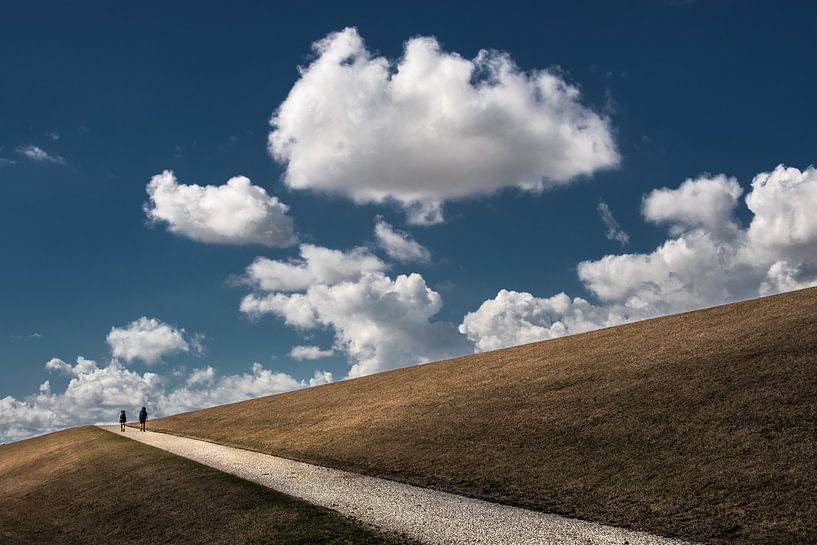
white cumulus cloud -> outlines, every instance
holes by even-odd
[[[189,340],[185,335],[185,330],[173,327],[154,318],[141,317],[122,328],[113,327],[108,334],[106,339],[114,358],[121,358],[128,362],[138,359],[148,364],[154,364],[164,356],[185,352],[201,350],[199,335]]]
[[[508,291],[503,289],[499,291],[495,298],[485,301],[476,311],[467,313],[458,329],[474,342],[476,351],[488,351],[510,346],[548,339],[595,329],[599,327],[615,325],[625,322],[625,317],[618,314],[614,310],[595,306],[580,298],[570,298],[563,292],[549,298],[538,298],[527,292]]]
[[[115,359],[102,367],[94,361],[79,357],[74,365],[53,357],[46,365],[47,370],[61,373],[70,377],[70,381],[62,392],[53,392],[50,381],[44,381],[36,393],[21,399],[10,396],[0,398],[0,442],[13,441],[71,426],[116,421],[119,410],[125,409],[132,419],[141,406],[147,406],[151,417],[158,417],[272,394],[332,382],[333,378],[330,372],[316,370],[309,380],[298,380],[290,375],[267,369],[255,362],[247,373],[220,376],[212,367],[193,370],[181,383],[173,385],[171,377],[149,372],[140,374],[128,369]]]
[[[620,304],[632,310],[656,315],[734,301],[776,291],[787,286],[807,286],[817,282],[817,214],[817,171],[812,167],[802,171],[780,165],[774,171],[757,174],[745,201],[753,216],[748,228],[741,227],[735,218],[735,209],[742,191],[736,180],[720,175],[687,180],[676,189],[653,190],[644,200],[644,216],[651,221],[670,223],[672,237],[652,252],[606,256],[599,260],[581,262],[578,267],[579,276],[588,288],[605,302]]]
[[[643,217],[652,222],[670,224],[672,233],[683,233],[687,228],[704,227],[709,231],[720,235],[736,228],[733,212],[743,191],[736,179],[722,175],[712,176],[705,175],[694,179],[688,179],[675,189],[662,188],[653,191],[645,197],[642,206]]]
[[[360,376],[384,370],[438,359],[468,352],[471,348],[470,343],[449,322],[431,322],[432,317],[438,313],[443,303],[439,294],[429,288],[420,274],[401,275],[393,279],[380,272],[368,272],[353,281],[345,281],[335,284],[314,284],[303,293],[275,293],[264,295],[248,295],[242,301],[240,310],[251,315],[273,314],[283,319],[288,325],[302,329],[331,328],[334,332],[336,348],[345,352],[354,363],[349,372],[348,377]]]
[[[290,357],[297,360],[314,360],[329,357],[333,355],[334,351],[330,349],[326,350],[322,350],[320,347],[312,345],[299,345],[293,347],[290,352]]]
[[[785,261],[777,261],[770,266],[763,281],[758,290],[761,295],[765,295],[790,291],[810,287],[817,284],[817,265],[813,263],[805,265],[800,264],[794,265]]]
[[[381,218],[378,218],[375,227],[375,236],[379,246],[392,258],[402,262],[413,262],[426,263],[430,261],[431,257],[430,251],[425,247],[417,242],[406,233],[396,230]]]
[[[331,34],[313,45],[317,58],[300,71],[300,77],[271,119],[272,130],[268,138],[270,154],[286,166],[285,183],[293,188],[344,195],[360,203],[393,200],[404,206],[411,223],[425,224],[441,222],[443,201],[491,193],[510,186],[537,192],[618,164],[619,158],[608,120],[582,104],[579,91],[554,70],[520,71],[508,54],[482,49],[473,60],[442,50],[433,37],[417,37],[406,41],[403,56],[394,62],[371,53],[354,27]]]
[[[652,309],[653,314],[660,314],[699,307],[734,299],[733,294],[746,291],[753,282],[743,272],[751,274],[751,270],[741,271],[740,246],[713,236],[710,232],[698,228],[668,240],[652,252],[604,256],[601,260],[581,262],[578,266],[579,277],[590,290],[604,301],[620,303],[637,310]]]
[[[79,357],[73,366],[57,358],[52,359],[45,365],[48,370],[60,372],[72,378],[62,393],[52,393],[50,382],[46,381],[39,387],[39,392],[21,400],[10,396],[0,399],[0,441],[12,441],[70,426],[114,420],[116,411],[122,408],[133,410],[157,398],[163,388],[163,379],[155,373],[139,374],[129,370],[115,360],[102,368],[94,361]]]
[[[354,248],[346,252],[303,243],[299,248],[300,259],[284,261],[259,257],[247,268],[246,277],[254,285],[264,290],[294,291],[303,290],[314,284],[323,283],[333,284],[344,280],[358,278],[362,273],[385,270],[386,264],[363,247]]]
[[[199,369],[194,369],[192,373],[188,377],[186,382],[187,386],[210,384],[213,382],[216,373],[214,368],[210,366]]]
[[[812,166],[802,171],[780,165],[774,171],[758,174],[752,182],[752,191],[746,196],[746,204],[754,215],[747,234],[753,250],[764,259],[775,257],[805,264],[817,260],[817,170]]]
[[[735,179],[724,175],[704,176],[684,181],[677,189],[659,188],[645,197],[642,210],[646,221],[669,225],[670,237],[651,252],[615,254],[579,263],[577,273],[587,289],[600,301],[594,305],[581,298],[571,299],[562,293],[548,299],[504,290],[464,317],[460,330],[474,343],[477,350],[488,350],[641,319],[817,285],[817,178],[817,172],[812,166],[802,171],[780,165],[771,172],[757,174],[745,202],[753,216],[748,227],[739,225],[735,212],[742,189]]]
[[[163,414],[171,414],[250,399],[328,382],[332,380],[331,373],[315,371],[315,376],[308,381],[300,381],[288,374],[267,369],[259,363],[253,363],[249,372],[235,375],[218,376],[208,368],[203,370],[195,370],[190,376],[184,386],[164,392],[157,402],[157,410]]]
[[[258,244],[274,247],[285,247],[294,244],[296,240],[293,220],[287,215],[288,207],[273,196],[268,195],[264,188],[253,185],[248,178],[241,176],[231,178],[226,184],[205,186],[180,184],[170,170],[152,177],[146,188],[150,201],[145,207],[145,213],[151,221],[165,223],[170,232],[201,242],[239,245],[246,244]]]

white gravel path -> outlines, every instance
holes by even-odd
[[[102,426],[109,431],[151,445],[244,479],[333,510],[360,521],[386,530],[398,532],[428,544],[555,545],[680,545],[686,542],[555,515],[502,505],[348,472],[307,464],[269,455],[166,434],[139,431],[130,428],[122,434],[117,426]]]

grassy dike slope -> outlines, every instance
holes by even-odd
[[[152,422],[152,428],[463,494],[661,534],[714,543],[817,543],[817,292],[816,288],[440,362],[171,417]]]
[[[267,544],[396,544],[404,541],[366,529],[336,514],[148,446],[93,427],[68,430],[0,447],[0,541],[3,545],[30,544],[184,544],[191,543],[224,544],[244,543]]]

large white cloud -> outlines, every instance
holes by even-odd
[[[302,244],[299,249],[300,259],[287,261],[273,260],[262,257],[257,258],[247,269],[246,276],[251,283],[264,290],[299,291],[318,283],[336,283],[344,280],[357,278],[365,272],[381,271],[386,268],[386,264],[363,247],[358,247],[346,252],[308,244]]]
[[[470,343],[449,322],[431,322],[432,317],[441,310],[442,300],[439,294],[429,288],[420,274],[401,275],[393,279],[380,272],[368,272],[353,281],[345,281],[335,284],[314,284],[303,293],[277,293],[245,296],[241,304],[241,311],[251,315],[273,314],[283,319],[288,325],[302,329],[331,328],[334,332],[336,349],[346,353],[354,363],[349,372],[348,377],[360,376],[388,369],[442,358],[471,351]]]
[[[146,188],[151,201],[144,207],[149,220],[166,223],[169,231],[204,243],[241,244],[258,244],[274,247],[292,246],[296,240],[292,219],[287,215],[288,207],[273,196],[268,195],[264,188],[253,185],[248,178],[241,176],[231,178],[226,184],[218,186],[211,185],[205,186],[179,184],[171,170],[152,177]]]
[[[685,181],[676,189],[657,189],[644,198],[642,210],[647,221],[669,225],[671,237],[651,252],[608,255],[600,259],[580,262],[577,275],[600,302],[594,305],[582,299],[571,299],[562,294],[546,299],[527,293],[502,291],[465,317],[459,329],[475,343],[476,350],[487,350],[615,324],[817,285],[817,172],[812,166],[803,171],[781,165],[771,172],[758,174],[754,179],[746,203],[753,216],[748,228],[741,227],[734,213],[742,190],[736,180],[723,175],[705,176]]]
[[[603,301],[623,304],[630,308],[640,311],[650,310],[654,315],[699,307],[734,300],[737,293],[748,293],[752,283],[757,290],[757,282],[764,272],[753,271],[754,267],[745,268],[740,252],[741,246],[718,238],[708,231],[697,229],[668,240],[651,253],[641,253],[606,256],[599,260],[581,262],[578,266],[579,277],[589,289]]]
[[[331,373],[318,371],[308,380],[298,380],[287,374],[272,371],[255,362],[248,373],[221,376],[211,367],[193,370],[181,383],[174,386],[172,377],[149,372],[140,374],[128,369],[115,359],[102,367],[94,361],[79,357],[73,365],[55,357],[46,364],[46,369],[67,375],[71,379],[63,392],[53,393],[50,381],[44,381],[36,394],[20,399],[10,396],[0,398],[0,442],[12,441],[71,426],[115,421],[119,410],[124,409],[133,416],[143,404],[148,407],[151,418],[263,396],[333,381]]]
[[[271,119],[269,149],[274,158],[286,165],[285,181],[290,187],[344,195],[358,202],[381,202],[390,198],[402,204],[414,224],[434,223],[442,220],[441,204],[447,200],[490,193],[509,186],[535,191],[571,182],[574,178],[617,165],[619,158],[608,120],[581,104],[579,91],[553,70],[521,71],[506,53],[483,50],[473,59],[442,51],[434,37],[418,37],[407,40],[403,56],[395,62],[371,54],[355,28],[348,28],[314,43],[315,61],[300,70],[300,77]]]
[[[113,357],[123,359],[128,362],[139,359],[150,365],[156,363],[164,356],[176,354],[182,352],[201,351],[201,335],[188,339],[184,330],[173,327],[154,318],[141,317],[123,328],[113,327],[108,334],[106,339]]]
[[[417,242],[406,233],[396,230],[381,218],[378,218],[375,227],[375,236],[379,246],[391,257],[402,262],[416,262],[425,263],[429,262],[431,258],[431,254],[429,250]]]
[[[606,303],[622,304],[631,310],[661,314],[734,301],[780,290],[787,286],[807,286],[817,281],[817,214],[817,174],[812,167],[802,171],[780,165],[773,172],[757,174],[745,202],[754,215],[748,228],[740,228],[733,213],[742,190],[735,180],[722,175],[687,180],[676,190],[662,189],[654,191],[644,199],[644,213],[647,220],[671,222],[673,236],[651,253],[604,256],[601,260],[581,262],[578,267],[579,276],[588,288]]]

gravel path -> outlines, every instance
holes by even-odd
[[[497,504],[348,472],[317,466],[259,453],[171,435],[129,429],[122,434],[117,426],[102,426],[107,430],[162,449],[244,479],[333,510],[373,526],[401,533],[428,544],[565,545],[679,545],[685,542],[574,519]]]

